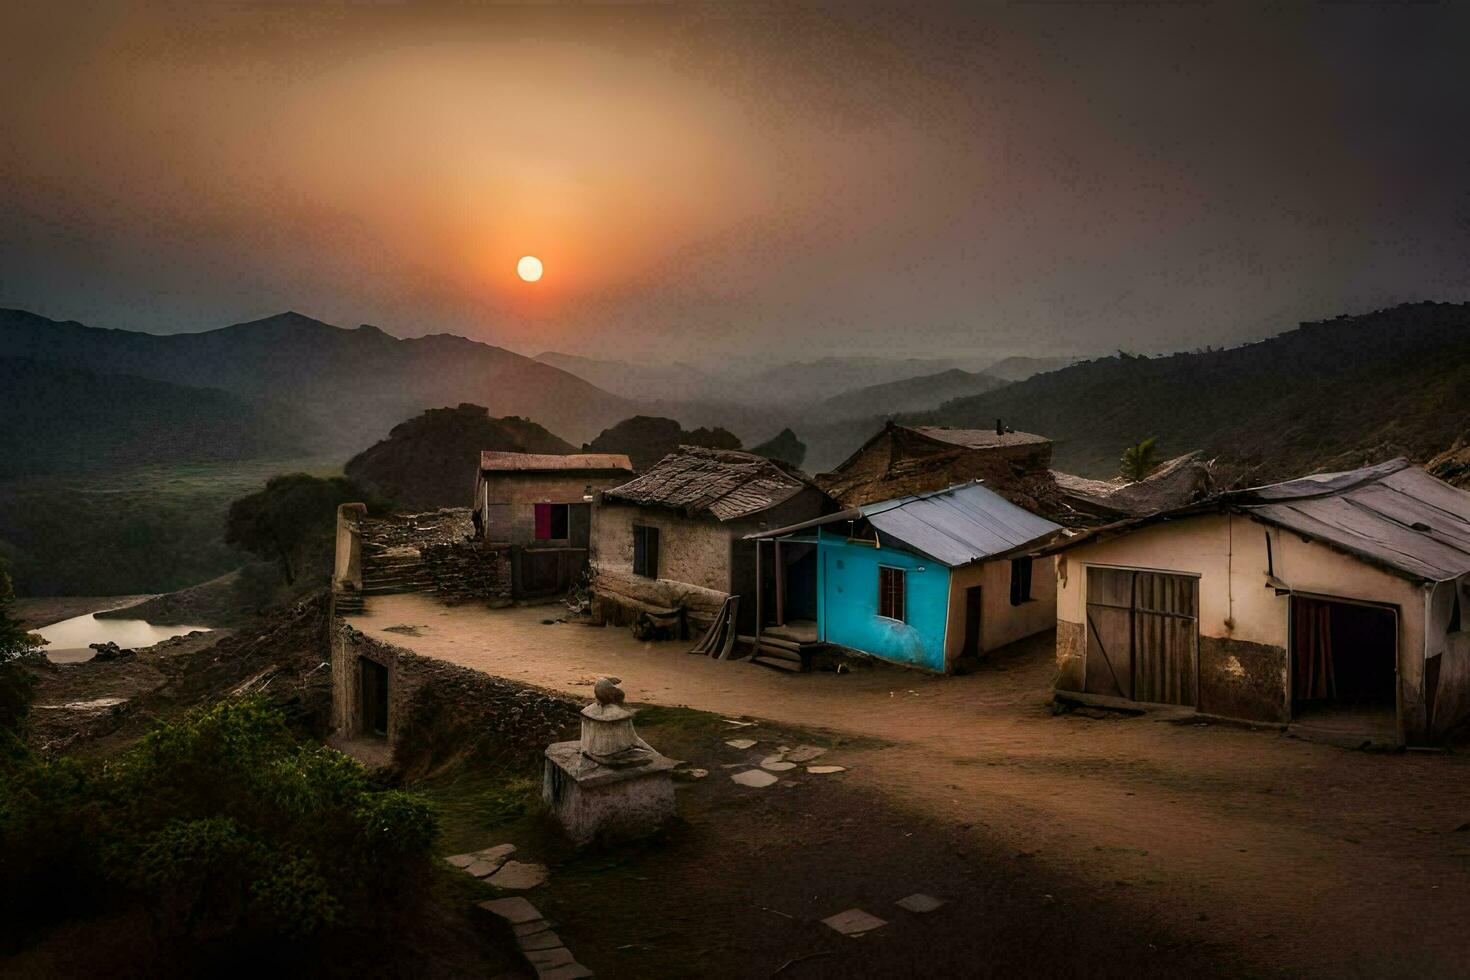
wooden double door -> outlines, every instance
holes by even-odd
[[[1193,576],[1122,568],[1087,567],[1085,692],[1144,702],[1193,706],[1198,704],[1198,630],[1199,580]]]

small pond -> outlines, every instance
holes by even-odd
[[[208,631],[211,627],[188,625],[155,625],[140,619],[99,619],[89,613],[34,630],[50,642],[43,650],[53,663],[78,663],[92,659],[96,652],[89,648],[89,644],[112,642],[125,649],[138,649],[197,630]]]

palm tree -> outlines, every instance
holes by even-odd
[[[1121,457],[1120,475],[1131,482],[1141,480],[1148,476],[1158,466],[1156,437],[1149,437],[1132,446],[1127,447]]]

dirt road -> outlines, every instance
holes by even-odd
[[[496,611],[440,605],[427,596],[376,596],[353,625],[389,643],[505,677],[586,696],[588,680],[606,673],[621,677],[631,700],[691,707],[870,736],[886,744],[848,755],[855,776],[897,801],[980,833],[1108,895],[1141,919],[1165,921],[1180,933],[1207,942],[1223,942],[1261,965],[1315,976],[1462,975],[1470,943],[1462,925],[1470,918],[1470,764],[1463,756],[1359,753],[1229,726],[1050,713],[1051,636],[1038,637],[969,677],[941,678],[888,669],[794,675],[687,655],[678,643],[640,644],[624,630],[541,623],[554,607]],[[398,624],[418,627],[418,636],[383,631]]]

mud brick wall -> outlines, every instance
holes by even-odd
[[[1085,670],[1084,625],[1058,619],[1056,625],[1056,642],[1057,674],[1054,684],[1055,689],[1061,691],[1080,692],[1084,691]]]
[[[1288,664],[1287,651],[1282,647],[1220,637],[1200,636],[1199,641],[1199,698],[1198,709],[1202,712],[1223,717],[1252,721],[1283,724],[1290,720]]]

